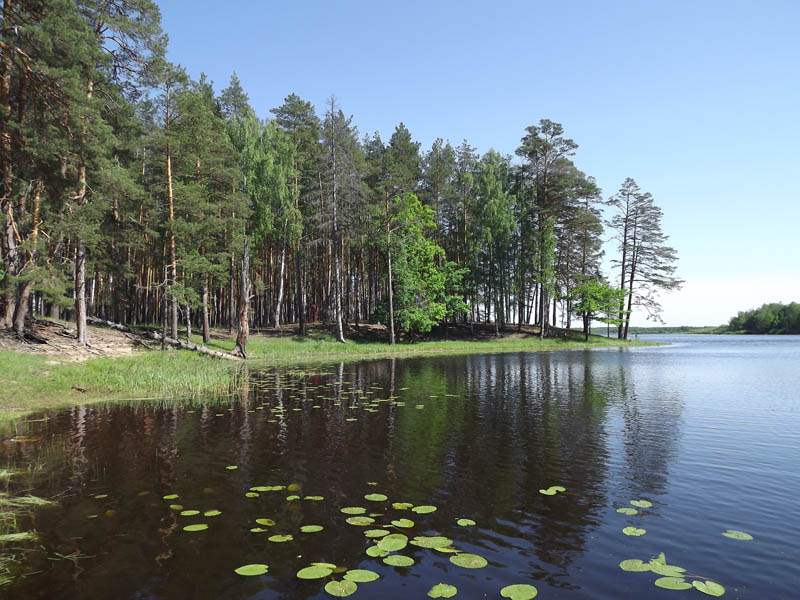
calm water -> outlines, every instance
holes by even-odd
[[[532,583],[542,599],[707,597],[694,590],[675,592],[654,587],[655,573],[622,572],[619,561],[665,554],[669,563],[723,584],[726,598],[763,599],[796,598],[800,579],[800,391],[800,337],[652,336],[674,343],[668,347],[585,352],[526,353],[377,361],[321,367],[309,371],[275,370],[253,373],[250,385],[235,397],[75,408],[53,413],[47,421],[20,424],[17,434],[41,436],[40,442],[12,443],[12,431],[0,436],[6,465],[19,468],[38,465],[30,493],[58,499],[58,507],[36,510],[23,525],[40,531],[42,547],[24,552],[27,575],[20,584],[0,588],[2,598],[159,599],[325,598],[324,580],[300,581],[294,573],[315,561],[376,571],[381,579],[360,585],[354,597],[390,599],[422,598],[439,581],[457,586],[459,598],[496,598],[505,584]],[[416,523],[404,534],[449,536],[457,549],[487,558],[486,568],[466,569],[450,564],[449,554],[410,545],[400,552],[416,560],[412,567],[394,568],[366,555],[365,531],[404,517]],[[350,526],[339,508],[357,505],[379,515],[371,527]],[[269,564],[267,575],[243,578],[233,570],[248,563]],[[615,511],[637,499],[650,500],[654,506],[630,517]],[[391,508],[392,501],[439,507],[429,515]],[[753,541],[736,541],[720,535],[729,528],[753,534]],[[252,486],[300,486],[245,497]],[[250,532],[259,517],[276,521],[265,533]],[[180,516],[170,503],[202,511],[196,516]],[[622,535],[626,525],[647,529],[640,538]],[[559,484],[568,491],[549,497],[538,491]],[[320,533],[299,532],[307,523],[325,526]],[[369,493],[385,493],[388,503],[363,499]],[[206,531],[186,532],[184,525],[208,523]],[[269,542],[272,534],[293,534],[289,542]],[[456,525],[458,518],[474,519],[474,528]],[[223,514],[206,518],[202,512],[214,509]]]

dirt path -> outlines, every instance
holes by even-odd
[[[0,350],[8,350],[20,352],[52,355],[63,361],[78,362],[100,356],[124,356],[133,354],[137,349],[133,336],[106,328],[88,327],[89,348],[84,348],[77,344],[74,338],[75,333],[72,324],[38,319],[28,323],[28,330],[36,336],[44,340],[44,343],[27,340],[23,341],[11,331],[0,332]]]

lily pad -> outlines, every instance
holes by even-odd
[[[658,563],[651,563],[651,570],[655,573],[667,577],[673,577],[680,578],[684,577],[683,572],[684,574],[686,570],[683,568],[678,566],[662,564]]]
[[[229,465],[231,466],[225,466],[226,470],[234,470],[238,469],[238,466],[234,465]]]
[[[378,493],[371,493],[373,494],[368,494],[364,496],[365,499],[371,501],[378,502],[382,502],[388,500],[388,498],[386,495]]]
[[[665,589],[678,590],[685,590],[690,589],[694,586],[681,577],[662,577],[654,581],[654,585]]]
[[[246,494],[245,492],[245,497],[250,498],[255,498],[259,497],[259,493],[253,492],[247,492]]]
[[[414,526],[414,522],[408,519],[401,519],[397,520],[394,520],[390,523],[396,527],[403,528],[410,528]]]
[[[260,518],[255,520],[257,524],[269,527],[273,526],[277,523],[274,520],[266,518]]]
[[[377,546],[383,550],[389,552],[393,552],[401,550],[406,547],[408,541],[408,537],[402,534],[392,534],[384,537],[377,542]]]
[[[551,496],[556,495],[556,491],[549,488],[545,489],[540,489],[538,490],[540,494],[547,495]]]
[[[745,541],[754,540],[753,536],[747,533],[742,531],[728,529],[721,535],[732,539]]]
[[[457,524],[460,526],[472,526],[476,525],[476,523],[473,519],[462,518],[457,520]]]
[[[633,572],[645,572],[651,570],[651,563],[646,563],[639,559],[628,559],[620,562],[619,564],[620,568],[624,571]]]
[[[346,572],[344,576],[344,580],[359,583],[365,583],[374,581],[379,579],[380,575],[374,571],[363,569],[354,569]]]
[[[366,509],[362,507],[345,507],[340,509],[340,512],[345,514],[354,515],[364,514],[366,511]]]
[[[325,498],[322,496],[305,496],[305,498],[303,499],[310,501],[321,501]]]
[[[208,525],[206,524],[194,524],[183,527],[183,530],[189,532],[193,532],[202,531],[208,529]]]
[[[640,536],[645,534],[646,530],[641,528],[631,527],[625,527],[622,531],[625,535],[632,536]]]
[[[374,545],[367,548],[366,553],[369,557],[378,558],[388,556],[389,552],[382,549],[376,545]]]
[[[427,505],[423,505],[421,506],[417,506],[411,509],[413,513],[422,514],[428,514],[436,511],[438,507]]]
[[[177,494],[170,494],[163,496],[164,501],[165,500],[174,500],[179,498],[179,495]]]
[[[550,489],[555,491],[558,492],[565,492],[566,490],[566,488],[562,486],[558,485],[554,485],[556,486],[551,486]]]
[[[450,562],[460,567],[473,569],[482,568],[488,565],[488,561],[484,558],[474,554],[462,553],[450,557]]]
[[[444,583],[440,583],[435,585],[428,591],[427,595],[432,598],[450,598],[454,597],[457,593],[457,587]]]
[[[356,526],[367,526],[372,524],[376,521],[374,518],[362,516],[357,516],[353,517],[346,518],[346,523]]]
[[[645,500],[633,500],[629,502],[632,505],[639,508],[649,508],[653,507],[652,502]]]
[[[364,535],[369,538],[378,538],[383,537],[390,534],[389,530],[381,529],[371,529],[364,532]]]
[[[325,528],[324,527],[320,525],[305,525],[300,528],[300,532],[307,533],[313,533],[321,531]]]
[[[287,486],[287,490],[290,492],[297,492],[301,490],[301,485],[298,483],[292,483]]]
[[[331,581],[326,584],[324,589],[329,594],[335,597],[346,597],[352,595],[357,589],[357,583],[350,581],[344,580],[342,581]]]
[[[203,512],[205,513],[202,514],[207,517],[219,516],[221,513],[222,515],[221,511],[214,509]]]
[[[631,516],[634,515],[638,514],[639,511],[633,508],[627,507],[622,507],[624,508],[620,508],[615,512]]]
[[[513,600],[533,600],[538,594],[538,590],[534,586],[527,584],[514,584],[503,587],[500,591],[501,596]]]
[[[387,556],[382,560],[385,564],[396,567],[407,567],[412,566],[415,562],[413,558],[403,555],[396,554],[394,555]]]
[[[103,499],[108,498],[108,494],[99,494],[94,496],[94,499]]]
[[[257,533],[263,533],[269,530],[259,527],[255,527],[250,529],[250,532]]]
[[[179,504],[173,504],[169,505],[169,507],[171,510],[180,511],[184,509],[184,506]]]
[[[287,496],[286,499],[288,501],[292,501],[299,500],[300,498],[300,496],[296,495],[289,495],[291,496]]]
[[[268,541],[272,542],[281,543],[291,541],[293,540],[293,536],[290,534],[285,535],[275,535],[268,537]]]
[[[181,517],[182,516],[193,516],[198,515],[200,511],[198,510],[184,510],[180,512]]]
[[[397,510],[405,510],[410,509],[414,506],[413,505],[412,503],[404,502],[396,502],[392,504],[392,508],[396,509]]]
[[[265,574],[268,570],[268,565],[264,564],[249,564],[235,569],[235,573],[244,576],[256,576]]]
[[[453,545],[453,540],[440,536],[416,536],[410,543],[416,546],[424,548],[441,548]]]
[[[311,566],[304,568],[297,572],[297,577],[301,579],[305,579],[309,580],[314,579],[320,579],[328,576],[333,573],[334,568],[329,568],[329,565],[316,564]]]
[[[719,597],[725,594],[725,588],[721,585],[712,581],[707,581],[703,582],[698,580],[692,581],[692,586],[699,591],[711,596]]]

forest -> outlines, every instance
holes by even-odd
[[[182,66],[168,62],[158,6],[150,0],[3,0],[0,30],[0,66],[2,255],[0,325],[25,337],[26,320],[35,315],[74,321],[77,342],[88,345],[87,316],[126,325],[159,327],[172,340],[195,327],[207,344],[212,327],[237,333],[236,353],[245,356],[249,329],[297,322],[301,336],[308,322],[324,322],[345,342],[348,323],[383,323],[392,344],[400,332],[421,334],[456,323],[491,323],[498,330],[538,323],[541,337],[578,323],[587,335],[593,319],[617,325],[619,338],[627,339],[631,312],[637,308],[658,319],[658,292],[679,288],[675,253],[661,227],[662,209],[630,177],[609,197],[572,161],[579,148],[559,123],[544,118],[525,128],[513,156],[439,139],[424,149],[400,121],[387,141],[377,133],[363,135],[333,95],[321,108],[292,93],[270,110],[252,106],[236,73],[218,94],[204,74],[194,80]],[[612,239],[611,273],[602,273],[604,243]]]
[[[727,332],[734,333],[761,334],[800,334],[800,304],[793,302],[788,304],[776,303],[763,304],[760,308],[739,312],[735,317],[731,318],[727,327]]]

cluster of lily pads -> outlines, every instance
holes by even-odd
[[[647,500],[631,500],[630,504],[638,508],[624,507],[618,508],[616,512],[630,516],[639,514],[639,509],[645,509],[650,508],[653,506],[651,502]],[[647,529],[630,526],[628,526],[622,529],[622,533],[629,536],[634,536],[636,537],[644,535]]]
[[[666,589],[675,590],[684,590],[695,589],[710,596],[717,597],[724,595],[725,589],[722,585],[703,576],[690,574],[682,567],[668,564],[663,552],[646,562],[640,559],[626,559],[619,563],[621,570],[629,572],[651,572],[661,576],[654,581],[655,586]]]

